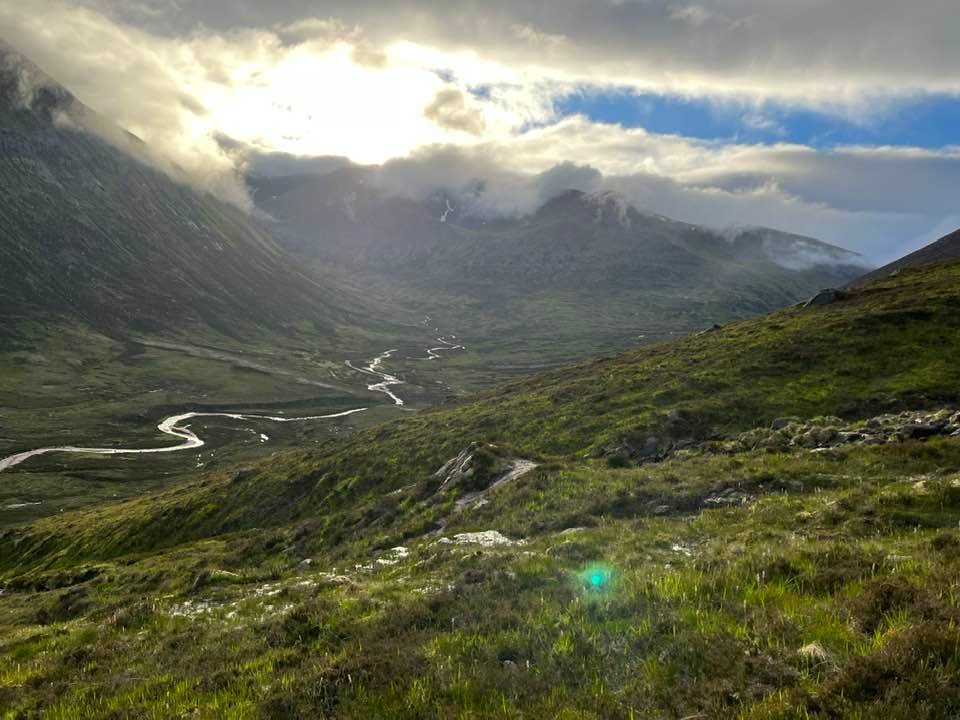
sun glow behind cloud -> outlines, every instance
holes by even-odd
[[[873,38],[889,35],[878,30],[853,47],[814,43],[817,33],[833,34],[838,8],[824,0],[818,14],[750,0],[694,5],[659,0],[582,6],[570,0],[523,8],[498,0],[483,5],[406,0],[404,12],[361,0],[328,6],[331,18],[311,18],[312,6],[211,1],[187,6],[155,0],[146,16],[127,0],[36,0],[0,5],[0,33],[107,118],[134,132],[197,179],[200,186],[231,198],[246,198],[240,177],[246,151],[281,152],[297,156],[339,155],[361,164],[390,162],[406,188],[486,184],[490,208],[521,213],[544,198],[536,176],[561,167],[548,181],[613,186],[645,209],[704,224],[770,224],[872,253],[880,260],[918,243],[956,211],[952,189],[960,179],[960,157],[946,145],[957,143],[960,100],[944,92],[960,87],[939,59],[952,45],[927,58],[920,32],[913,60],[874,53]],[[775,34],[786,21],[821,23],[807,33]],[[197,16],[180,29],[152,27],[151,23],[185,16]],[[905,113],[911,98],[928,98]],[[280,5],[299,15],[280,18]]]
[[[291,47],[278,45],[237,65],[222,82],[205,81],[193,92],[206,111],[193,121],[193,133],[217,133],[257,149],[301,155],[339,155],[361,164],[379,164],[396,157],[404,157],[423,146],[445,144],[469,146],[484,142],[507,140],[525,127],[550,120],[553,114],[552,92],[547,82],[538,86],[520,73],[480,59],[471,53],[444,53],[408,42],[398,42],[371,56],[361,46],[344,41],[330,43],[307,41]],[[432,115],[429,110],[445,97],[457,102],[454,111]]]
[[[354,61],[355,47],[342,42],[329,49],[319,49],[310,44],[295,47],[264,67],[235,80],[233,86],[213,90],[201,100],[211,110],[207,121],[220,132],[236,140],[259,148],[301,155],[343,155],[358,163],[381,163],[391,158],[406,155],[421,145],[437,142],[456,142],[458,133],[440,128],[424,115],[424,110],[444,86],[443,80],[434,73],[408,63],[384,62],[382,66],[368,66]]]

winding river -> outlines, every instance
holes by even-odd
[[[441,336],[437,338],[437,342],[442,343],[442,346],[427,349],[428,356],[423,359],[430,360],[437,359],[441,357],[438,353],[442,351],[462,350],[466,349],[465,346],[456,342],[456,336],[450,336],[451,340]]]
[[[374,383],[367,386],[367,389],[374,392],[380,392],[385,394],[393,400],[395,405],[400,406],[405,405],[404,401],[391,390],[390,387],[405,384],[402,380],[380,370],[383,361],[390,358],[397,350],[393,349],[384,352],[371,361],[366,367],[360,368],[354,366],[350,360],[346,361],[346,365],[355,371],[379,378],[380,382]]]
[[[288,417],[254,414],[198,412],[189,412],[167,417],[156,427],[161,433],[179,438],[184,442],[176,445],[142,449],[63,446],[42,448],[23,452],[0,459],[0,472],[18,465],[35,456],[53,453],[66,453],[102,455],[169,453],[202,447],[205,443],[185,422],[194,418],[207,417],[222,417],[240,420],[263,420],[275,422],[301,422],[344,417],[367,410],[367,408],[358,408],[347,411],[325,415],[298,417]],[[348,360],[345,364],[355,371],[375,377],[378,381],[367,386],[368,391],[384,393],[398,406],[403,406],[405,401],[389,388],[406,383],[398,378],[382,370],[383,363],[398,351],[391,349],[380,354],[363,367],[357,367]],[[427,349],[428,357],[423,359],[437,359],[439,351],[465,349],[464,346],[440,336],[437,340],[443,346]],[[260,434],[261,441],[266,441],[266,436]],[[455,341],[457,336],[449,336]]]
[[[342,412],[326,415],[299,417],[286,417],[252,414],[216,413],[191,412],[167,417],[157,427],[161,433],[180,438],[184,441],[177,445],[143,449],[78,447],[66,446],[42,448],[24,452],[0,459],[0,472],[15,466],[34,456],[58,452],[103,455],[168,453],[201,447],[206,443],[184,424],[187,420],[200,417],[223,417],[241,420],[264,420],[276,422],[299,422],[344,417],[364,411],[368,408],[358,408]]]

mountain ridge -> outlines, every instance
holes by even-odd
[[[815,290],[814,285],[859,274],[866,263],[859,255],[813,239],[764,228],[739,228],[722,233],[650,213],[642,213],[617,193],[568,190],[555,194],[530,214],[515,218],[484,215],[468,209],[446,193],[435,193],[422,203],[377,188],[376,168],[348,166],[329,173],[250,179],[254,199],[260,209],[277,220],[277,236],[291,250],[332,261],[399,272],[416,271],[448,286],[456,286],[458,274],[524,284],[571,284],[588,277],[592,286],[608,283],[618,274],[630,273],[633,279],[622,278],[612,283],[663,283],[675,268],[687,264],[693,276],[679,284],[690,288],[700,280],[744,273],[770,272],[789,283],[792,273],[816,269],[826,277],[804,287],[803,292]],[[707,272],[704,264],[728,265],[727,271]],[[483,268],[484,255],[496,266]]]
[[[905,269],[921,267],[932,264],[952,261],[960,257],[960,229],[944,236],[933,242],[907,255],[862,276],[850,283],[849,287],[859,287]]]

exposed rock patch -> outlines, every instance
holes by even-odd
[[[805,308],[832,304],[848,297],[848,293],[837,289],[826,289],[821,291],[808,300],[803,306]]]
[[[767,427],[756,428],[736,435],[703,441],[684,440],[672,441],[653,434],[638,440],[638,433],[600,451],[611,467],[624,467],[660,462],[670,457],[701,453],[732,454],[762,450],[773,452],[787,452],[803,450],[825,453],[829,450],[846,446],[889,444],[945,436],[960,437],[960,413],[954,407],[933,411],[911,411],[876,416],[862,421],[847,421],[837,417],[826,417],[804,420],[794,417],[777,418]],[[674,417],[674,426],[682,421]]]
[[[469,491],[481,491],[486,489],[505,474],[511,471],[512,467],[511,463],[503,457],[502,451],[496,445],[474,442],[444,464],[432,477],[440,483],[439,488],[444,489],[451,486],[458,485]]]
[[[488,502],[486,496],[499,488],[519,478],[538,467],[533,461],[522,459],[516,459],[511,462],[510,469],[493,482],[490,486],[483,490],[466,494],[455,502],[455,509],[458,513],[471,507],[481,507]]]
[[[708,507],[725,507],[745,505],[753,501],[756,498],[750,494],[735,488],[726,488],[707,497],[702,501],[703,506]]]
[[[479,532],[455,534],[452,538],[444,537],[440,538],[437,542],[444,544],[452,544],[456,545],[475,544],[484,547],[503,546],[520,545],[525,544],[525,540],[512,540],[503,535],[499,531],[493,530],[488,530]]]
[[[960,437],[960,413],[952,409],[944,409],[932,412],[907,412],[877,416],[864,421],[850,423],[839,418],[831,417],[802,421],[792,418],[782,418],[775,421],[770,429],[760,428],[748,431],[728,440],[708,444],[708,449],[737,453],[756,450],[787,451],[799,449],[820,450],[850,445],[871,445],[901,442],[907,440],[923,440],[938,436],[949,436]]]

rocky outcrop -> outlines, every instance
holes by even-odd
[[[468,493],[455,502],[455,511],[460,512],[472,507],[481,507],[489,502],[487,495],[495,491],[499,488],[519,478],[538,467],[537,463],[523,459],[516,459],[511,461],[510,468],[496,479],[486,489]]]
[[[743,452],[755,450],[787,451],[795,449],[817,450],[849,445],[883,444],[913,440],[923,440],[938,436],[951,436],[960,437],[960,412],[953,409],[943,409],[932,412],[905,412],[878,416],[862,421],[852,423],[835,417],[827,417],[804,421],[794,418],[779,418],[768,428],[760,428],[745,432],[733,438],[709,444],[708,448],[725,452]]]
[[[489,530],[485,531],[462,533],[457,534],[452,537],[441,537],[437,542],[443,544],[466,545],[478,545],[484,547],[519,545],[525,544],[525,540],[513,540],[505,536],[496,530]]]
[[[795,417],[779,417],[766,427],[756,428],[733,436],[705,441],[677,440],[654,434],[635,434],[605,448],[598,453],[612,468],[660,462],[671,457],[703,453],[736,453],[764,450],[775,452],[788,452],[796,450],[820,451],[847,445],[873,445],[927,439],[939,436],[960,437],[960,410],[946,408],[937,411],[909,412],[882,415],[854,422],[835,417],[825,417],[805,420]],[[674,430],[689,423],[689,417],[672,413],[667,416],[665,430]]]
[[[803,306],[805,308],[832,304],[846,298],[849,294],[839,289],[826,289],[821,291],[808,300]]]
[[[473,442],[455,457],[450,459],[434,473],[433,478],[440,482],[439,488],[444,489],[451,486],[458,485],[469,491],[478,491],[486,489],[504,473],[511,469],[511,465],[504,457],[496,445]]]

